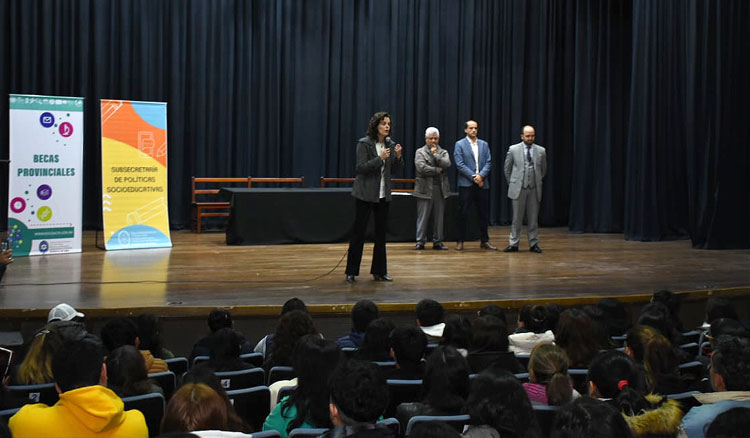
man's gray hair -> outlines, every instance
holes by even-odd
[[[438,129],[434,127],[428,127],[425,132],[425,138],[432,134],[436,134],[439,138],[440,136],[440,134]]]

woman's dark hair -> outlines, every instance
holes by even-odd
[[[148,380],[148,375],[145,361],[143,357],[136,347],[128,345],[124,345],[113,350],[106,359],[107,375],[107,386],[121,397],[126,397],[145,394],[153,392],[153,383]]]
[[[242,337],[236,331],[231,328],[223,328],[218,330],[211,335],[211,339],[210,358],[207,365],[215,371],[233,371],[244,368],[244,364],[239,358],[241,350]]]
[[[536,333],[543,333],[548,329],[547,324],[547,310],[545,306],[541,305],[535,305],[527,304],[522,307],[519,313],[519,322],[523,323],[526,330]]]
[[[558,304],[554,303],[550,303],[546,305],[547,315],[547,329],[552,331],[555,334],[560,315],[564,310],[564,308]]]
[[[451,314],[445,317],[445,325],[443,333],[443,340],[439,343],[442,345],[449,345],[459,349],[468,349],[469,347],[471,334],[471,323],[469,319],[461,315]]]
[[[561,313],[557,328],[555,335],[555,343],[559,346],[564,349],[570,361],[569,365],[574,368],[587,368],[590,361],[600,349],[599,339],[594,332],[594,324],[590,317],[584,311],[577,308],[572,308],[566,310]]]
[[[474,319],[471,324],[471,341],[469,349],[471,353],[477,353],[493,351],[499,351],[504,352],[508,351],[509,342],[508,339],[507,326],[499,319],[494,316],[480,316]]]
[[[146,313],[138,316],[136,320],[137,329],[139,340],[140,340],[139,349],[144,350],[149,350],[154,357],[159,358],[165,358],[163,343],[161,336],[161,322],[158,316],[154,314]]]
[[[675,327],[669,309],[661,303],[655,302],[648,304],[642,308],[637,324],[650,326],[656,329],[670,341],[674,344],[679,344],[680,334]]]
[[[605,316],[605,324],[606,324],[609,336],[620,336],[626,333],[627,331],[632,325],[630,317],[624,305],[621,301],[614,298],[602,298],[597,302],[597,306]]]
[[[545,386],[548,404],[559,406],[568,403],[572,398],[572,391],[570,377],[568,373],[568,357],[563,349],[553,344],[538,344],[532,349],[529,360],[528,367],[529,373],[534,375],[534,382]]]
[[[379,318],[374,320],[367,326],[363,340],[359,348],[356,353],[356,358],[361,360],[378,361],[384,362],[393,360],[390,356],[390,334],[396,326],[389,318]]]
[[[522,385],[514,375],[505,370],[496,368],[493,366],[479,374],[471,383],[471,390],[466,403],[466,412],[470,417],[470,424],[475,425],[489,425],[498,431],[502,437],[522,438],[541,437],[541,431],[535,417],[532,406]]]
[[[298,340],[305,335],[317,333],[311,317],[308,313],[300,310],[295,310],[287,313],[280,317],[276,330],[270,353],[264,364],[267,373],[272,366],[287,366],[291,365],[291,354]]]
[[[588,370],[588,378],[596,387],[601,397],[613,399],[625,415],[632,416],[639,414],[643,410],[648,410],[654,407],[644,398],[642,379],[638,366],[633,360],[624,353],[616,350],[608,350],[600,353],[592,360]]]
[[[585,396],[583,396],[564,406],[558,411],[551,429],[550,438],[633,438],[634,435],[621,413],[608,403]]]
[[[440,345],[427,357],[423,382],[423,390],[425,395],[423,402],[442,412],[461,412],[469,391],[469,366],[465,358],[454,347]]]
[[[706,438],[741,438],[747,436],[747,431],[750,430],[750,408],[744,407],[735,407],[724,412],[715,417],[706,430],[705,435]]]
[[[328,383],[329,377],[336,368],[338,363],[343,360],[343,354],[336,342],[323,339],[317,334],[312,334],[301,337],[294,349],[292,355],[292,365],[297,375],[297,387],[282,405],[281,412],[283,416],[289,416],[288,411],[292,406],[296,406],[297,416],[287,425],[287,432],[302,425],[305,421],[317,428],[328,428],[332,427],[329,416],[329,388]]]
[[[706,303],[706,320],[710,325],[715,319],[722,318],[729,318],[737,320],[739,319],[735,309],[729,299],[722,297],[709,297]]]
[[[446,422],[438,421],[429,421],[425,422],[420,422],[413,427],[409,436],[411,438],[461,438],[461,434],[453,427]]]
[[[668,290],[660,290],[653,293],[652,302],[663,304],[669,311],[672,321],[673,326],[681,333],[684,329],[680,317],[681,297]]]
[[[392,117],[386,112],[376,112],[371,118],[368,124],[368,127],[366,132],[366,136],[373,140],[378,140],[378,127],[382,120],[387,117],[390,118]]]
[[[594,325],[594,333],[598,340],[599,349],[608,349],[617,347],[615,346],[609,334],[609,327],[607,321],[607,316],[601,308],[595,305],[585,305],[582,309],[591,319]]]
[[[667,338],[662,335],[659,331],[649,326],[636,325],[627,332],[626,345],[630,350],[635,361],[642,363],[646,374],[646,387],[649,392],[654,391],[658,384],[661,376],[668,375],[678,376],[679,372],[678,368],[679,364],[679,360],[672,345]]]
[[[730,336],[746,338],[750,337],[750,332],[739,321],[728,318],[719,318],[712,321],[709,333],[714,340],[720,336]]]
[[[494,316],[501,320],[506,326],[508,325],[505,310],[501,307],[493,304],[489,304],[483,308],[478,311],[478,316]]]

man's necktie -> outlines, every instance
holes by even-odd
[[[532,161],[530,150],[530,148],[526,148],[526,158],[529,163],[533,162]]]

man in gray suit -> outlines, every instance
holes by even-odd
[[[509,185],[508,196],[512,201],[513,211],[512,225],[509,240],[509,245],[503,252],[517,252],[520,240],[520,233],[525,214],[527,221],[527,229],[530,251],[537,253],[543,253],[538,244],[538,214],[542,193],[542,181],[547,169],[545,148],[535,144],[535,131],[532,126],[528,125],[523,127],[521,136],[522,142],[509,147],[504,164],[504,174]]]
[[[439,146],[439,130],[434,127],[428,127],[425,133],[425,145],[416,151],[415,156],[416,177],[413,195],[417,200],[417,221],[415,250],[423,250],[425,246],[427,225],[431,212],[433,220],[433,250],[448,250],[443,242],[444,234],[444,220],[445,200],[450,194],[449,180],[446,171],[451,165],[450,159],[447,151]]]

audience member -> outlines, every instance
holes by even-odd
[[[443,338],[439,345],[447,345],[452,346],[458,350],[465,358],[466,356],[467,358],[471,335],[471,323],[469,319],[464,316],[456,314],[452,314],[445,317],[445,325],[443,333]]]
[[[705,321],[702,328],[708,329],[713,321],[720,318],[731,318],[729,319],[739,320],[738,315],[733,305],[729,299],[722,297],[717,297],[713,296],[708,298],[706,304],[706,314]]]
[[[431,421],[427,422],[422,422],[416,425],[412,430],[408,438],[460,438],[461,436],[457,430],[447,423],[439,421]]]
[[[427,357],[423,385],[424,399],[420,402],[402,403],[397,406],[396,415],[401,425],[407,424],[410,418],[417,415],[450,415],[461,414],[469,391],[469,368],[466,359],[454,348],[450,346],[439,346]]]
[[[728,336],[746,338],[750,337],[750,331],[738,321],[730,318],[718,318],[713,320],[708,333],[708,338],[712,346],[713,346],[715,340],[722,336]]]
[[[168,367],[164,360],[156,358],[147,350],[143,350],[139,348],[140,340],[137,335],[137,326],[131,319],[123,317],[119,317],[108,320],[101,329],[101,338],[108,353],[110,353],[115,349],[124,345],[131,345],[138,348],[146,363],[148,373],[154,373],[167,371]]]
[[[241,346],[244,340],[240,334],[231,328],[226,327],[216,331],[212,336],[211,348],[209,356],[209,360],[199,365],[207,367],[216,372],[238,371],[253,368],[253,366],[245,362],[240,359]]]
[[[679,372],[679,359],[672,344],[657,330],[652,327],[637,324],[628,331],[625,346],[625,353],[635,361],[643,366],[645,373],[647,391],[659,394],[675,394],[684,392],[689,390],[691,382],[682,378]]]
[[[737,407],[750,408],[750,340],[736,337],[723,336],[718,339],[714,348],[711,360],[710,379],[714,393],[699,394],[694,396],[702,405],[691,408],[682,420],[684,430],[689,438],[704,437],[704,428],[718,415],[730,409]]]
[[[556,333],[557,326],[559,319],[560,315],[565,309],[561,306],[555,303],[549,303],[546,305],[547,315],[547,330],[552,330],[553,334]]]
[[[80,322],[56,320],[47,325],[36,333],[24,358],[15,370],[11,378],[12,383],[18,385],[25,385],[49,383],[53,381],[52,363],[54,355],[66,341],[80,341],[87,333],[85,326]]]
[[[489,304],[478,311],[478,316],[494,316],[501,320],[507,327],[508,324],[505,312],[505,310],[501,307],[493,304]]]
[[[323,339],[317,334],[310,334],[301,338],[295,348],[292,357],[292,363],[297,375],[297,386],[290,396],[284,397],[264,421],[263,430],[277,430],[282,438],[286,438],[291,430],[297,428],[328,428],[332,427],[329,415],[330,390],[328,384],[328,378],[339,363],[343,361],[344,356],[336,342]],[[274,343],[274,349],[280,339],[277,330],[277,337]],[[295,313],[303,313],[298,311],[294,311],[285,315],[282,319]]]
[[[680,333],[685,331],[680,317],[681,301],[681,297],[668,290],[660,290],[654,293],[651,301],[663,304],[669,311],[672,320],[672,324],[675,328]]]
[[[623,415],[614,407],[604,402],[589,397],[583,396],[566,405],[562,406],[555,419],[551,429],[550,438],[634,438],[633,434]]]
[[[152,393],[163,393],[162,388],[157,385],[148,379],[146,365],[143,357],[137,349],[130,345],[124,345],[113,350],[106,358],[107,376],[107,386],[120,397],[126,397]]]
[[[9,426],[14,437],[96,437],[100,436],[113,437],[148,437],[148,431],[143,414],[136,410],[124,411],[124,403],[114,392],[105,387],[107,380],[106,366],[104,362],[104,349],[100,341],[95,336],[88,334],[81,339],[67,342],[55,353],[52,363],[52,369],[60,399],[56,404],[50,407],[42,403],[25,405],[9,420]]]
[[[542,343],[551,343],[555,341],[555,336],[552,331],[548,329],[547,314],[547,310],[545,306],[527,304],[520,309],[518,320],[518,327],[515,332],[509,336],[509,350],[514,353],[529,354],[535,345]]]
[[[742,438],[747,437],[750,430],[750,408],[732,408],[720,414],[714,419],[706,430],[705,434],[706,438]]]
[[[308,313],[300,310],[294,310],[285,314],[279,319],[271,348],[267,355],[263,366],[267,373],[273,366],[290,366],[292,352],[299,339],[306,335],[313,334],[318,334],[312,319]]]
[[[209,334],[195,343],[191,351],[189,359],[191,365],[195,356],[209,356],[212,348],[212,342],[216,338],[212,338],[212,334],[223,328],[233,328],[233,321],[231,315],[227,309],[217,308],[210,312],[207,320],[207,324],[209,329]],[[240,354],[253,353],[252,347],[247,341],[242,333],[237,332],[242,340]]]
[[[175,358],[174,354],[163,346],[163,341],[161,335],[162,327],[160,318],[156,314],[146,313],[138,316],[136,320],[137,330],[138,336],[140,340],[140,348],[144,350],[149,350],[154,357],[162,359],[166,359]]]
[[[388,405],[388,391],[385,379],[378,366],[371,362],[352,360],[341,363],[331,377],[330,384],[330,399],[329,408],[331,421],[334,427],[321,437],[326,438],[340,438],[344,437],[361,438],[392,438],[396,436],[386,427],[375,424]]]
[[[368,326],[371,322],[379,317],[379,310],[377,306],[373,301],[364,299],[357,302],[353,307],[351,312],[352,326],[351,332],[346,336],[339,338],[337,342],[341,348],[359,348],[365,336],[365,332]]]
[[[675,328],[671,314],[666,306],[657,302],[653,302],[644,306],[641,311],[637,324],[650,326],[656,329],[674,345],[680,345],[682,336],[680,332]]]
[[[597,303],[597,307],[602,311],[605,316],[605,320],[607,327],[607,334],[610,336],[623,336],[632,325],[630,317],[624,305],[620,300],[613,298],[602,298]]]
[[[562,406],[574,398],[581,396],[572,386],[571,380],[568,374],[568,358],[563,349],[553,344],[538,344],[532,351],[528,362],[529,382],[522,385],[530,400],[534,404]]]
[[[535,417],[530,401],[520,383],[514,376],[504,369],[493,366],[479,374],[471,383],[471,390],[466,403],[466,411],[470,416],[470,426],[463,434],[463,438],[490,438],[502,436],[504,438],[534,438],[541,437],[541,431]]]
[[[417,379],[422,379],[424,374],[424,364],[423,360],[427,345],[427,338],[423,331],[415,326],[402,325],[396,327],[390,334],[391,355],[396,364],[396,368],[386,371],[388,379],[404,379],[408,380]]]
[[[390,334],[395,327],[394,323],[388,318],[379,318],[372,321],[367,327],[363,341],[358,350],[354,355],[356,359],[379,362],[389,362],[393,360],[390,354]]]
[[[582,310],[590,317],[594,327],[594,334],[597,338],[597,343],[600,349],[612,349],[617,347],[609,334],[610,329],[607,320],[607,316],[601,308],[595,305],[587,305],[582,307]]]
[[[514,353],[508,351],[509,344],[506,325],[496,317],[487,315],[479,317],[474,319],[471,324],[471,339],[469,351],[467,358],[472,373],[479,373],[493,364],[512,373],[521,373],[525,371],[522,365],[516,358]]]
[[[590,317],[582,310],[575,308],[565,310],[561,313],[557,328],[555,335],[555,343],[565,351],[569,359],[569,368],[577,368],[586,369],[592,359],[600,349],[599,338],[593,333],[595,328],[594,324]]]
[[[227,406],[227,430],[245,433],[249,433],[253,432],[252,427],[245,422],[236,412],[233,405],[219,379],[209,367],[192,367],[182,378],[182,385],[191,383],[196,384],[201,383],[208,386],[221,396]]]
[[[307,312],[307,308],[305,304],[301,299],[295,297],[288,300],[283,304],[280,317],[291,311],[296,310]],[[265,358],[270,352],[275,334],[271,333],[263,337],[255,346],[254,351],[262,353]]]
[[[427,299],[420,300],[416,307],[417,325],[427,335],[428,344],[437,344],[441,342],[443,337],[443,332],[445,327],[444,320],[444,309],[442,305],[435,300]]]
[[[220,395],[207,385],[200,383],[188,383],[180,387],[173,395],[167,405],[161,423],[161,433],[204,431],[215,430],[220,432],[228,429],[228,418],[227,405]]]
[[[592,361],[588,371],[590,396],[606,400],[622,413],[633,432],[638,436],[675,436],[679,429],[683,413],[677,401],[652,394],[644,397],[643,379],[637,364],[624,353],[616,350],[610,350],[599,353]]]
[[[60,303],[51,309],[48,315],[48,323],[55,321],[72,321],[76,318],[84,318],[85,315],[66,303]]]

